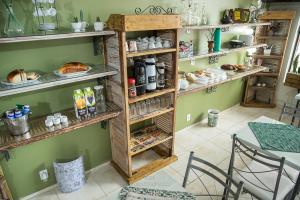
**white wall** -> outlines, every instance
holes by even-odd
[[[276,97],[277,99],[277,103],[280,107],[284,102],[291,103],[295,103],[294,98],[298,91],[294,88],[289,87],[284,85],[283,81],[284,81],[286,73],[288,72],[288,68],[289,68],[296,39],[297,35],[297,30],[300,24],[300,2],[296,3],[292,2],[294,3],[288,2],[290,3],[275,3],[271,4],[270,10],[294,10],[297,12],[296,16],[293,21],[291,30],[286,51],[286,54],[284,60],[281,74],[277,89],[277,93]]]

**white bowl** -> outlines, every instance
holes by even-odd
[[[39,29],[40,30],[44,31],[53,30],[56,28],[56,24],[54,23],[43,23],[45,24],[40,24]]]

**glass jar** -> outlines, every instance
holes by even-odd
[[[155,101],[155,106],[156,110],[160,110],[161,104],[160,98],[156,98]]]
[[[152,112],[151,101],[149,100],[144,101],[146,102],[146,107],[147,113],[151,113]]]
[[[136,82],[134,78],[129,78],[128,81],[128,94],[129,98],[132,98],[137,96],[137,93],[135,83]]]
[[[136,105],[135,104],[131,104],[130,107],[130,118],[132,118],[136,117],[137,113],[136,109]]]
[[[96,108],[96,112],[99,113],[105,112],[106,110],[105,98],[103,92],[103,85],[98,85],[94,87],[95,92]]]
[[[141,108],[140,111],[140,115],[145,115],[147,113],[147,109],[145,101],[142,101],[140,104]]]

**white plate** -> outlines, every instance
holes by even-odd
[[[37,79],[33,80],[28,80],[21,82],[15,83],[11,83],[6,80],[1,81],[1,84],[8,86],[17,86],[27,84],[33,83],[37,82],[40,77],[39,73],[38,75],[37,73]]]
[[[67,77],[65,78],[69,77],[73,77],[80,76],[84,75],[92,69],[92,67],[88,66],[88,69],[85,71],[71,73],[63,74],[59,73],[57,69],[56,71],[55,69],[54,74],[61,77]]]

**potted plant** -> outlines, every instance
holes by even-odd
[[[288,86],[293,87],[299,89],[300,89],[300,68],[299,64],[300,54],[298,54],[295,58],[292,65],[292,71],[287,73],[287,75],[285,81],[285,85]]]
[[[78,21],[78,17],[74,17],[74,20],[72,24],[71,22],[72,27],[74,32],[80,32],[81,26],[81,22]]]
[[[96,19],[96,23],[95,21],[94,26],[95,31],[103,31],[104,27],[104,23],[102,22],[101,21],[99,15]]]
[[[300,67],[298,68],[300,54],[298,54],[295,58],[294,62],[293,63],[293,72],[296,73],[300,73]]]
[[[208,43],[208,51],[209,53],[213,52],[214,44],[214,31],[213,30],[209,30],[208,33],[209,34],[206,34],[207,39]]]

